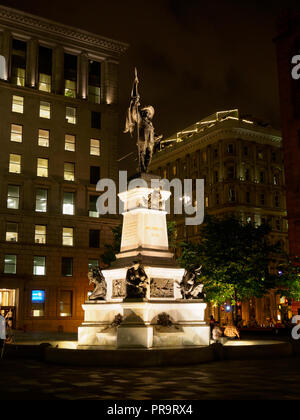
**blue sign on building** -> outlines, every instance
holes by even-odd
[[[45,291],[39,290],[32,290],[32,302],[39,303],[44,303],[45,301]]]

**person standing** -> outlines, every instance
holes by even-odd
[[[212,333],[216,323],[216,321],[213,316],[212,314],[210,317],[210,329],[211,339],[212,337]]]
[[[3,350],[6,338],[6,321],[4,317],[2,316],[1,311],[1,307],[0,310],[0,354],[2,359]]]

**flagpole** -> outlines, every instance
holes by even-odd
[[[137,126],[137,138],[138,154],[139,167],[138,169],[140,173],[141,171],[141,161],[140,146],[139,142],[140,144],[139,121],[139,101],[138,84],[139,84],[137,72],[137,68],[135,68],[135,79],[136,87],[137,103],[136,108]]]

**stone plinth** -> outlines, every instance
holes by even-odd
[[[204,320],[206,305],[202,300],[182,300],[180,285],[185,271],[175,263],[173,254],[169,251],[165,205],[166,201],[170,196],[169,192],[151,188],[149,175],[145,177],[147,187],[138,187],[120,194],[120,198],[124,203],[125,210],[123,224],[121,251],[111,269],[101,271],[107,284],[106,301],[96,302],[86,302],[83,306],[85,316],[83,324],[79,327],[78,336],[78,348],[86,349],[105,348],[119,349],[134,348],[175,347],[201,346],[209,345],[210,331]],[[137,265],[141,265],[147,277],[146,294],[145,298],[140,300],[132,300],[127,298],[126,279],[128,270]],[[167,314],[171,322],[170,326],[163,326],[158,324],[159,315]],[[117,326],[114,321],[118,315],[122,315],[122,323]]]
[[[200,301],[185,301],[181,300],[177,301],[173,301],[168,302],[164,301],[137,301],[113,303],[86,303],[83,307],[85,315],[84,324],[79,328],[78,339],[78,343],[79,347],[111,347],[115,348],[138,347],[150,348],[155,347],[190,346],[209,345],[209,340],[210,336],[209,329],[204,320],[205,311],[207,304]],[[158,315],[162,313],[167,313],[172,323],[171,327],[164,327],[157,324]],[[115,317],[118,314],[122,315],[123,321],[119,327],[111,327]]]

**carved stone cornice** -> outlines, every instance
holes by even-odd
[[[235,139],[241,138],[245,141],[252,141],[258,144],[269,145],[276,147],[282,147],[282,139],[279,131],[277,136],[274,129],[269,133],[265,130],[261,130],[256,127],[246,128],[234,123],[224,124],[223,122],[223,126],[214,127],[209,129],[207,133],[195,133],[192,137],[163,150],[155,155],[152,161],[153,167],[157,167],[159,165],[170,161],[170,159],[174,160],[179,159],[185,154],[190,154],[209,145],[216,143],[220,140]]]
[[[83,30],[78,29],[62,24],[58,23],[20,11],[2,6],[0,6],[0,25],[6,27],[10,27],[10,29],[16,31],[20,29],[25,32],[29,33],[31,32],[36,35],[38,33],[46,38],[54,37],[54,39],[60,38],[61,41],[66,40],[73,42],[77,44],[79,43],[87,46],[91,49],[95,48],[100,49],[114,55],[119,55],[125,52],[129,44],[93,34]]]

